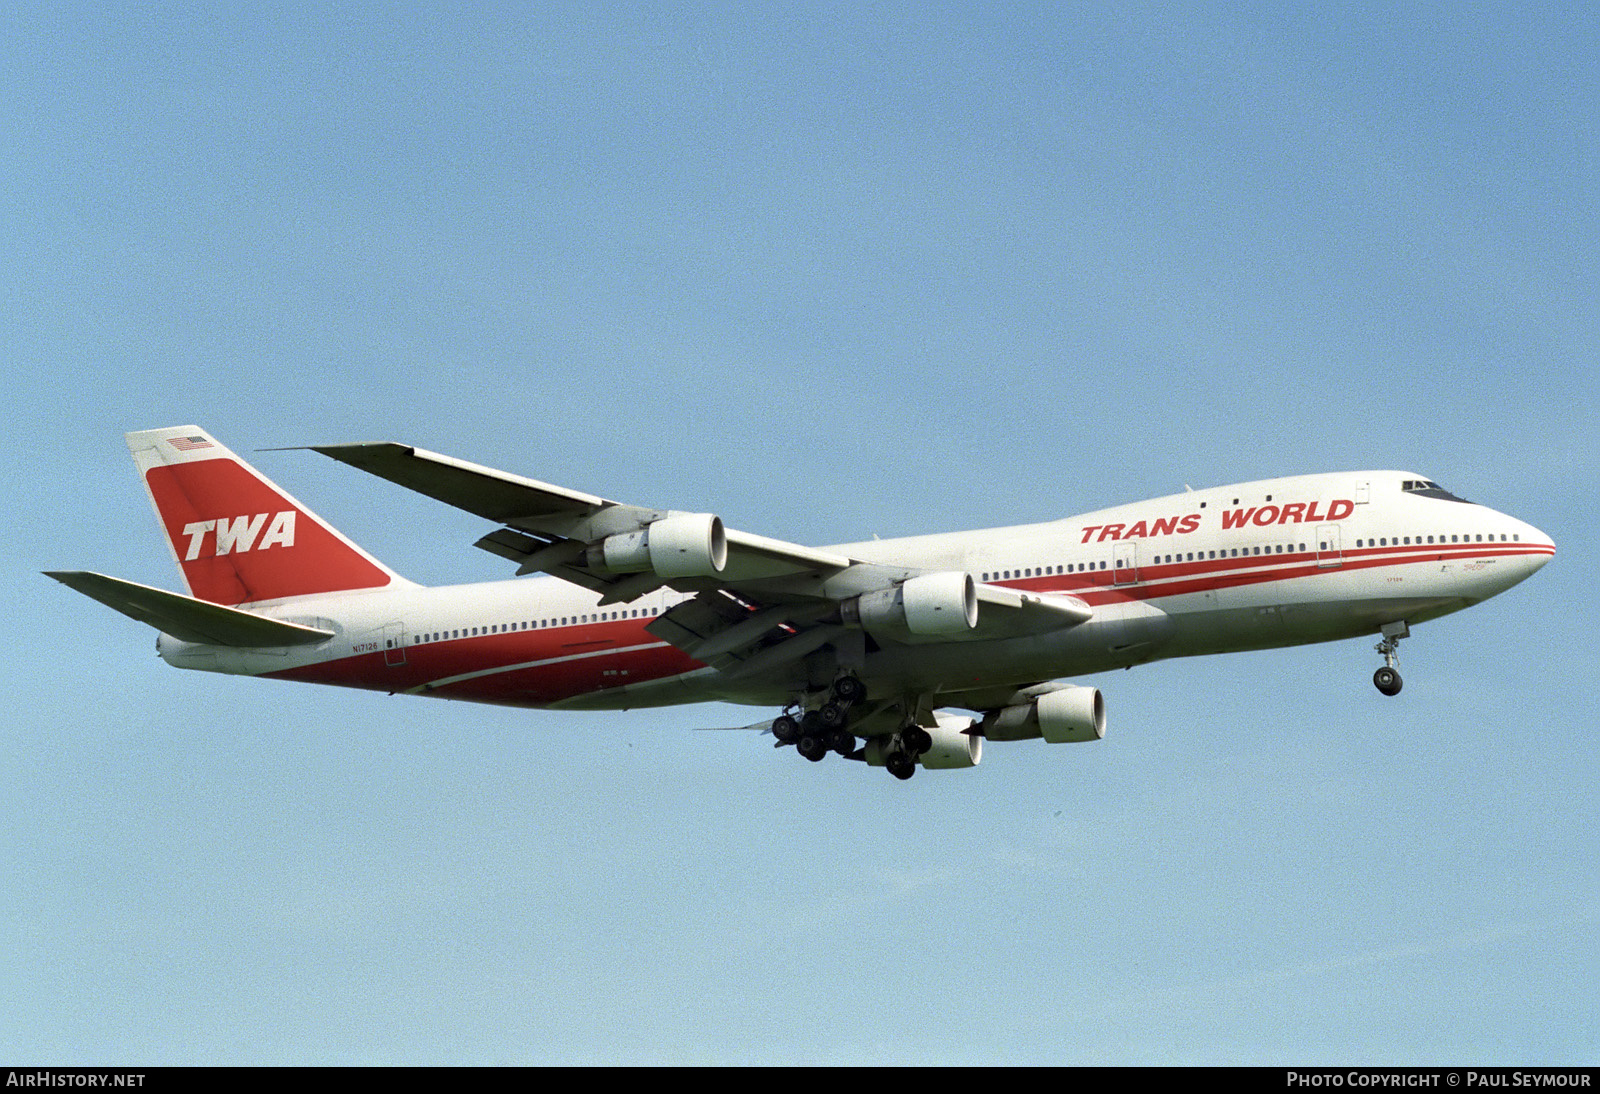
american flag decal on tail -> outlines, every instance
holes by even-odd
[[[180,452],[187,452],[205,449],[213,447],[212,443],[203,436],[184,436],[169,438],[170,445]]]

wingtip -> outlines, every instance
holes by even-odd
[[[301,448],[319,453],[341,462],[354,463],[361,454],[370,453],[381,450],[408,456],[415,455],[418,450],[413,446],[394,442],[360,442],[352,443],[298,446]]]

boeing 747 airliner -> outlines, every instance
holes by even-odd
[[[1107,726],[1101,691],[1060,679],[1168,658],[1379,636],[1376,686],[1387,696],[1401,691],[1396,645],[1418,624],[1466,608],[1518,584],[1554,557],[1553,541],[1530,524],[1455,496],[1425,476],[1396,470],[1313,474],[1203,489],[1039,524],[812,548],[727,528],[717,515],[627,505],[391,442],[317,447],[325,455],[484,518],[498,526],[475,545],[516,565],[516,580],[430,588],[405,580],[281,490],[201,428],[185,426],[127,434],[127,440],[189,593],[182,595],[87,571],[51,572],[58,581],[159,630],[159,656],[178,667],[542,709],[621,709],[718,700],[782,708],[765,729],[813,762],[835,753],[909,778],[917,768],[968,768],[979,763],[984,740],[1100,740]]]

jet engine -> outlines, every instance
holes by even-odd
[[[840,603],[841,619],[848,625],[858,625],[874,635],[891,638],[957,636],[973,630],[977,626],[978,608],[975,583],[969,573],[946,572],[917,576],[893,587],[871,591]]]
[[[927,730],[932,740],[932,746],[918,757],[918,762],[927,769],[956,769],[974,767],[981,761],[983,740],[980,735],[966,732],[977,726],[977,719],[950,715],[936,711],[937,726]]]
[[[991,740],[1017,740],[1042,737],[1051,744],[1100,740],[1105,736],[1106,720],[1104,699],[1098,688],[1058,683],[1046,683],[1018,691],[1006,706],[988,712],[983,719],[983,734]]]
[[[727,543],[725,529],[719,517],[711,514],[672,513],[635,531],[611,535],[588,548],[583,559],[591,570],[607,573],[629,573],[652,572],[664,578],[711,576],[723,570],[727,560]]]

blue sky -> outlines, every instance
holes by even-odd
[[[1593,1063],[1600,1045],[1593,639],[1598,31],[1579,6],[892,5],[338,7],[276,5],[260,10],[22,4],[1,15],[0,309],[21,441],[5,459],[12,716],[0,738],[10,791],[0,801],[0,1057],[33,1063],[900,1062],[975,1063]],[[1403,696],[1378,696],[1370,641],[1155,665],[1105,678],[1111,732],[1096,746],[994,745],[979,769],[896,781],[845,763],[807,764],[756,739],[693,730],[754,719],[731,706],[601,715],[519,712],[181,673],[155,661],[150,632],[38,576],[41,569],[85,568],[177,588],[121,432],[199,422],[397,570],[427,584],[509,577],[501,561],[471,548],[481,522],[288,446],[394,438],[629,502],[718,512],[733,526],[809,544],[1031,521],[1197,486],[1315,470],[1404,467],[1545,529],[1560,553],[1535,579],[1476,609],[1418,628],[1402,648]]]

